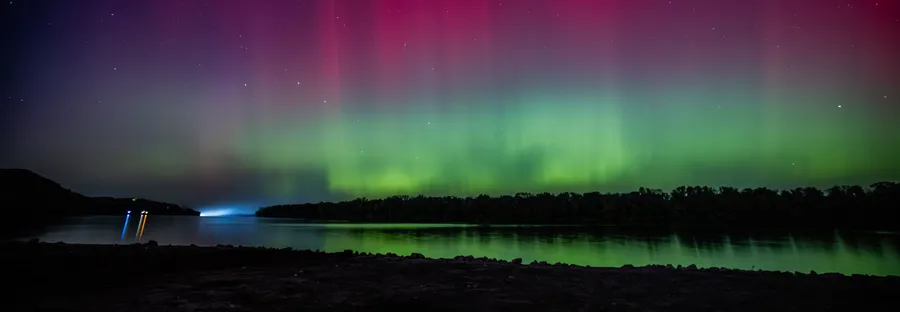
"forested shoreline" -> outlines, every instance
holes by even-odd
[[[457,197],[393,196],[381,199],[360,198],[348,201],[333,203],[329,202],[272,206],[259,209],[255,216],[363,222],[469,223],[474,224],[566,224],[710,228],[793,228],[895,230],[899,229],[897,208],[900,201],[900,182],[879,182],[867,186],[835,186],[824,190],[812,187],[804,187],[787,190],[776,190],[765,188],[751,188],[739,189],[731,187],[682,186],[668,192],[657,189],[642,188],[629,193],[609,193],[591,192],[582,194],[567,192],[556,194],[544,193],[536,194],[524,193],[495,197],[484,195],[473,197]]]

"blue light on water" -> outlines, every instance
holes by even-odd
[[[128,222],[130,218],[130,211],[128,211],[128,213],[126,216],[126,218],[121,235],[120,240],[124,241],[125,234],[127,229]]]
[[[212,209],[201,211],[200,216],[204,217],[227,216],[235,214],[234,209],[228,208],[221,208],[217,209]]]
[[[203,207],[199,209],[201,217],[213,217],[224,216],[245,215],[249,215],[253,214],[258,206],[249,204],[232,204],[228,205],[218,205]]]

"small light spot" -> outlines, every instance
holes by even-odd
[[[300,85],[300,82],[298,80],[297,83],[296,81],[297,85]]]
[[[247,87],[247,84],[245,83],[244,82],[243,86]]]
[[[837,105],[838,108],[842,108],[842,105]]]
[[[327,103],[327,100],[323,100],[323,103]]]
[[[115,71],[117,71],[117,68],[115,67],[112,69]]]

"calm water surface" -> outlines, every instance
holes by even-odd
[[[417,252],[429,257],[449,258],[459,255],[505,259],[521,258],[528,262],[534,260],[596,266],[608,266],[660,264],[711,266],[733,268],[807,272],[811,270],[849,274],[900,275],[900,235],[888,233],[859,233],[837,232],[820,234],[770,233],[691,234],[687,233],[640,233],[613,228],[591,229],[580,227],[499,227],[483,228],[464,225],[307,223],[298,220],[245,217],[196,217],[150,216],[143,220],[138,216],[124,217],[88,217],[71,219],[68,223],[50,228],[37,236],[41,241],[100,244],[120,244],[154,240],[164,245],[212,245],[223,244],[337,251],[349,249],[364,252],[407,254]]]

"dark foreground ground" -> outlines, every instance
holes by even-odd
[[[0,301],[0,311],[504,311],[879,311],[897,308],[900,303],[900,277],[845,276],[836,274],[803,274],[710,269],[651,267],[595,268],[560,265],[534,264],[527,265],[468,257],[452,259],[427,259],[417,256],[376,255],[230,247],[158,247],[154,244],[113,246],[33,243],[0,243],[1,273],[10,299]]]

